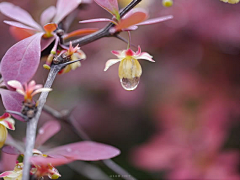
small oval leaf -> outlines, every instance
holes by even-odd
[[[43,33],[38,33],[34,35],[22,40],[14,45],[7,51],[2,60],[0,66],[3,79],[6,85],[9,80],[17,80],[23,84],[29,81],[33,76],[37,70],[40,61],[41,49],[40,43]]]

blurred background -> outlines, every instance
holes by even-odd
[[[88,57],[77,70],[58,76],[46,104],[59,111],[66,110],[73,110],[72,115],[77,121],[76,126],[80,127],[95,141],[113,145],[121,150],[121,155],[112,159],[136,178],[144,180],[175,179],[240,179],[239,155],[240,149],[240,34],[240,4],[233,5],[224,3],[219,0],[175,0],[173,6],[168,8],[162,6],[162,0],[143,0],[140,6],[148,10],[151,18],[167,15],[173,15],[175,19],[154,25],[142,26],[132,33],[132,44],[141,46],[142,50],[151,54],[156,62],[139,61],[142,66],[143,72],[138,88],[133,91],[125,91],[121,86],[118,75],[118,65],[112,66],[107,72],[103,71],[106,61],[115,57],[110,50],[121,50],[126,49],[127,45],[115,38],[104,38],[85,46],[81,47]],[[77,16],[69,31],[87,27],[103,28],[106,23],[88,24],[79,24],[77,21],[94,18],[110,18],[110,14],[98,6],[94,2],[79,11]],[[28,11],[38,23],[41,12],[50,5],[55,5],[56,0],[8,0]],[[81,140],[68,125],[62,123],[62,131],[49,140],[45,145],[52,147]],[[66,165],[57,168],[62,176],[61,179],[68,180],[88,179],[83,174],[94,174],[94,171],[84,168],[86,164],[79,163],[74,170]],[[17,41],[10,34],[8,25],[0,23],[0,58]],[[15,138],[21,141],[24,137],[26,124],[17,120],[15,131],[10,134]],[[38,83],[44,84],[48,71],[40,66],[35,78]],[[90,163],[107,173],[113,179],[121,179],[101,163]],[[44,122],[55,119],[43,112],[39,126],[40,127]],[[130,0],[119,0],[119,6],[123,7],[128,4]],[[1,22],[7,18],[1,14],[0,18]],[[5,108],[1,105],[0,109],[2,114]],[[121,33],[123,37],[127,38],[127,34]],[[2,165],[2,170],[7,170]],[[138,49],[131,47],[134,51]]]

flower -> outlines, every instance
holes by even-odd
[[[147,60],[151,62],[156,62],[151,58],[153,57],[149,54],[145,52],[141,52],[141,50],[140,46],[138,46],[138,50],[136,53],[130,49],[125,50],[121,51],[113,51],[111,52],[119,58],[117,59],[111,59],[107,61],[105,67],[104,71],[108,70],[109,67],[118,62],[120,62],[119,69],[119,76],[122,87],[126,90],[135,90],[138,85],[142,71],[141,65],[139,64],[138,59],[142,59]]]
[[[4,113],[1,117],[0,115],[0,149],[3,146],[7,137],[8,132],[7,129],[7,128],[11,130],[15,130],[15,125],[14,127],[15,121],[10,117],[12,116],[8,113]]]
[[[24,101],[26,102],[30,102],[32,101],[32,97],[38,93],[43,92],[47,92],[53,90],[50,88],[42,88],[42,85],[38,84],[36,84],[36,82],[34,80],[30,81],[30,82],[27,86],[26,82],[23,88],[22,84],[19,81],[15,80],[11,80],[7,82],[8,85],[14,88],[15,88],[18,93],[23,95],[24,97]]]
[[[73,48],[71,40],[70,43],[69,48],[61,51],[56,58],[60,57],[60,59],[67,59],[69,61],[73,61],[81,59],[86,59],[86,55],[85,54],[80,48],[77,44],[77,46]],[[78,61],[73,63],[69,65],[68,65],[58,73],[61,74],[69,72],[70,70],[74,70],[79,67],[81,66],[81,65],[80,61]],[[50,66],[54,58],[55,57],[50,57],[52,58],[47,60],[46,64],[44,64],[44,68],[49,69],[50,69]],[[51,54],[49,55],[51,56]]]
[[[220,0],[226,3],[235,4],[239,2],[240,0]]]
[[[138,25],[144,25],[153,24],[168,20],[173,18],[173,16],[172,15],[161,17],[156,18],[147,20],[148,18],[148,14],[145,10],[138,8],[133,9],[120,19],[119,11],[118,8],[118,4],[117,0],[109,0],[103,1],[99,0],[95,0],[96,3],[109,12],[115,17],[115,19],[101,18],[86,20],[78,22],[81,23],[100,22],[110,22],[115,24],[115,26],[114,27],[110,29],[110,33],[113,34],[117,32],[124,31],[136,30],[138,27]]]
[[[23,163],[17,163],[15,166],[14,170],[13,171],[9,171],[3,172],[1,175],[0,173],[0,177],[1,177],[5,180],[22,180],[22,173],[23,167]]]

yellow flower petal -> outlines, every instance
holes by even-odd
[[[6,140],[8,132],[6,128],[6,127],[1,124],[0,125],[0,148],[3,146]]]

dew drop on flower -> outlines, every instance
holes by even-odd
[[[128,91],[136,89],[139,83],[140,79],[140,77],[135,77],[130,79],[128,78],[124,78],[120,79],[120,80],[122,87],[126,90],[130,90]]]

